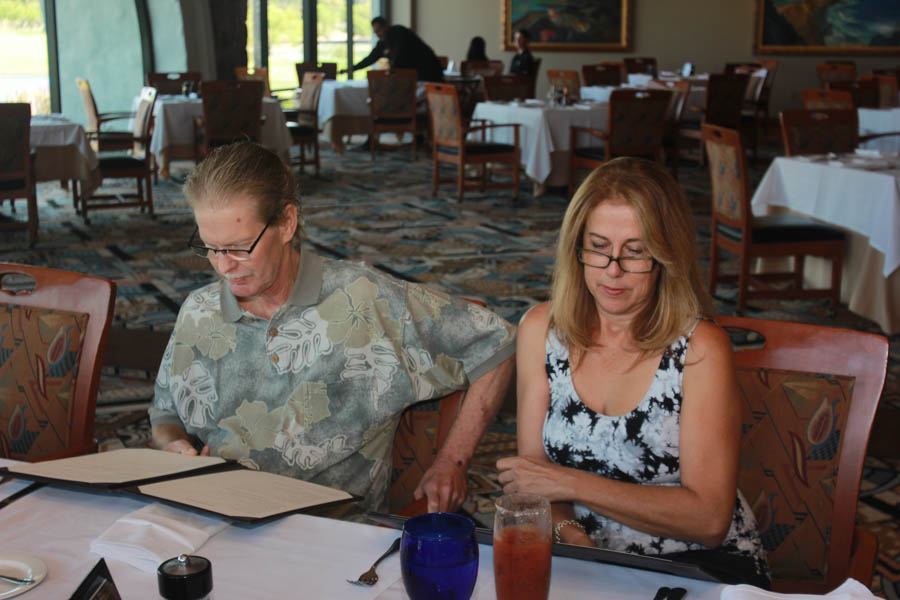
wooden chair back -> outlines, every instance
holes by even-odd
[[[898,80],[896,75],[890,74],[872,74],[861,76],[860,82],[875,81],[879,91],[878,108],[894,108],[900,106],[900,98],[898,98]]]
[[[482,78],[482,86],[484,99],[494,101],[503,101],[520,100],[531,97],[530,95],[533,88],[533,78],[530,77],[508,74],[496,76],[490,76]]]
[[[116,287],[113,282],[84,274],[20,264],[0,263],[0,356],[5,357],[0,369],[0,456],[29,461],[52,459],[95,451],[96,443],[93,437],[94,416],[103,355],[114,310]]]
[[[99,132],[99,115],[96,103],[89,82],[85,79],[76,77],[75,81],[78,88],[84,105],[86,118],[86,132]]]
[[[255,68],[254,70],[250,71],[248,67],[240,67],[235,67],[235,75],[237,80],[242,81],[255,80],[264,82],[264,96],[270,96],[271,94],[269,79],[268,68]]]
[[[201,86],[203,109],[204,141],[207,148],[228,144],[242,140],[258,141],[260,138],[263,94],[264,86],[262,81],[202,81]]]
[[[370,114],[373,119],[394,119],[398,118],[409,119],[415,119],[416,101],[417,73],[415,69],[396,69],[391,71],[381,70],[369,70],[367,74],[369,90],[369,102]]]
[[[29,103],[0,103],[0,148],[0,206],[5,198],[12,202],[23,197],[28,203],[27,220],[23,222],[14,219],[0,223],[0,231],[26,229],[29,233],[29,242],[32,246],[37,240],[38,220],[36,193],[31,160],[30,131],[31,108]]]
[[[736,237],[742,240],[750,239],[750,232],[752,221],[752,214],[750,210],[748,179],[748,171],[739,131],[704,123],[702,130],[704,145],[709,159],[711,184],[712,208],[712,230],[714,236],[719,224],[734,229]]]
[[[785,153],[788,156],[833,153],[848,153],[854,151],[858,143],[858,119],[856,110],[793,110],[783,111],[780,115],[780,120]]]
[[[853,110],[853,98],[851,93],[847,91],[830,89],[805,89],[800,91],[804,110],[830,110],[834,109],[849,110]]]
[[[637,74],[648,74],[654,77],[657,75],[657,61],[655,57],[627,57],[623,59],[626,75],[634,73]]]
[[[766,75],[757,98],[757,104],[765,108],[767,112],[776,73],[778,69],[778,61],[774,59],[766,59],[759,62],[766,70]]]
[[[295,69],[297,73],[298,83],[302,84],[303,80],[303,74],[308,71],[319,72],[324,73],[324,79],[331,80],[336,80],[337,74],[337,63],[329,62],[316,63],[316,62],[307,61],[305,62],[295,63]]]
[[[829,89],[849,92],[853,99],[853,104],[854,108],[878,108],[879,104],[880,96],[879,84],[877,80],[871,79],[856,81],[839,81],[833,82],[829,85]]]
[[[703,122],[710,124],[728,128],[736,129],[740,127],[742,110],[750,75],[737,73],[732,75],[718,74],[711,74],[707,83],[705,109]]]
[[[305,71],[301,83],[301,92],[299,101],[297,122],[301,124],[310,126],[317,121],[316,117],[322,85],[325,78],[324,73],[311,71]]]
[[[568,88],[570,97],[576,100],[580,99],[580,79],[578,71],[562,69],[549,69],[547,70],[549,84],[559,89]]]
[[[735,354],[738,382],[742,392],[743,428],[738,485],[752,506],[772,571],[774,591],[823,595],[851,576],[867,585],[871,579],[878,539],[853,527],[867,443],[885,379],[888,356],[888,340],[879,335],[821,326],[719,315],[715,320],[739,341]]]
[[[671,92],[670,103],[667,114],[667,127],[673,127],[677,128],[680,123],[685,103],[690,91],[690,82],[685,80],[661,80],[655,79],[648,82],[647,89],[653,89],[666,90]]]
[[[617,62],[606,62],[597,64],[582,65],[582,75],[585,86],[618,86],[622,84],[623,76],[625,67],[623,63]]]
[[[179,95],[183,93],[184,83],[190,83],[198,92],[202,76],[200,72],[149,72],[146,76],[146,85],[156,88],[159,95]]]
[[[831,83],[841,81],[857,81],[857,73],[855,63],[851,63],[829,62],[831,61],[816,65],[817,72],[820,88],[828,88]]]
[[[432,128],[432,137],[434,146],[448,146],[458,148],[463,145],[464,128],[457,90],[455,86],[447,84],[426,83],[426,96]]]
[[[723,70],[723,73],[728,74],[733,74],[741,72],[746,73],[750,73],[756,70],[763,68],[762,64],[759,62],[727,62]]]
[[[613,156],[649,156],[659,160],[661,156],[663,139],[672,93],[667,90],[649,89],[645,90],[631,89],[617,89],[610,94],[608,122],[606,137],[607,160]]]
[[[483,61],[479,60],[464,60],[461,64],[461,75],[464,77],[476,77],[474,76],[489,77],[498,76],[503,74],[504,66],[502,61],[494,60]]]

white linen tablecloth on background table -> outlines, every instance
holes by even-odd
[[[98,159],[88,140],[83,127],[60,114],[36,115],[31,117],[30,146],[36,154],[34,166],[36,181],[77,180],[81,185],[83,192],[89,194],[100,185],[100,176],[98,168]]]

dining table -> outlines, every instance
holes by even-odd
[[[30,148],[35,154],[33,168],[36,181],[59,181],[72,182],[73,201],[78,198],[80,186],[81,193],[89,195],[101,184],[98,158],[89,141],[82,125],[69,119],[63,115],[55,114],[32,115],[30,123]]]
[[[183,95],[158,95],[154,107],[154,125],[150,147],[160,168],[161,175],[168,176],[171,161],[177,159],[193,159],[195,155],[195,118],[203,116],[202,99],[193,94],[189,96]],[[284,113],[278,100],[264,96],[262,110],[264,121],[261,128],[259,143],[287,160],[292,142],[291,135],[287,127]]]
[[[847,233],[848,242],[842,268],[840,299],[852,312],[874,321],[888,335],[900,333],[900,159],[897,154],[861,149],[852,154],[779,157],[774,160],[764,175],[752,198],[752,210],[755,215],[783,212],[799,213],[841,228]],[[830,277],[830,265],[826,260],[808,256],[804,262],[804,279],[806,284],[816,287],[827,287]]]
[[[317,115],[322,134],[332,145],[335,151],[342,154],[345,150],[344,138],[356,134],[368,134],[370,126],[370,113],[368,103],[368,80],[324,80],[321,85]]]
[[[378,565],[379,580],[372,588],[348,584],[347,579],[357,579],[401,533],[388,527],[303,514],[294,514],[253,526],[227,525],[192,553],[211,562],[213,583],[210,599],[252,598],[261,600],[295,597],[362,600],[406,600],[398,553],[390,556]],[[15,553],[38,558],[47,568],[46,578],[21,597],[67,600],[101,558],[90,551],[91,543],[121,518],[153,503],[146,498],[103,491],[89,491],[48,485],[32,491],[3,507],[1,502],[32,483],[16,479],[0,484],[0,554]],[[689,600],[718,600],[725,584],[560,556],[552,557],[550,598],[593,599],[601,592],[604,598],[616,600],[649,600],[661,586],[686,588]],[[121,597],[131,599],[159,599],[156,572],[140,569],[108,553],[103,557]],[[480,544],[478,572],[473,600],[495,599],[492,545]],[[0,596],[13,585],[0,582]],[[15,461],[0,458],[0,466],[8,466]]]
[[[546,186],[568,185],[569,167],[570,126],[588,127],[605,131],[608,126],[609,102],[581,102],[570,105],[553,104],[535,99],[528,99],[523,101],[502,102],[494,101],[479,102],[474,109],[473,119],[484,119],[495,124],[516,123],[520,125],[519,146],[526,175],[535,182],[535,193],[538,197],[544,193]],[[486,141],[509,144],[513,143],[513,128],[491,128]]]
[[[870,140],[859,144],[862,148],[896,153],[900,153],[900,107],[890,108],[857,108],[859,133],[860,136],[896,132],[896,135],[886,136]]]

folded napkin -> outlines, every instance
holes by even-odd
[[[882,156],[880,151],[876,149],[870,149],[858,148],[853,152],[859,156],[879,158]]]
[[[777,593],[764,590],[758,587],[744,584],[727,586],[721,591],[720,600],[812,600],[820,598],[828,598],[832,600],[867,600],[876,598],[865,585],[854,579],[848,578],[842,585],[823,596],[812,594],[797,594]]]
[[[194,553],[212,536],[228,525],[220,519],[207,517],[183,510],[159,504],[151,504],[119,519],[90,544],[90,551],[105,558],[123,561],[143,571],[152,572],[164,561],[175,556]]]

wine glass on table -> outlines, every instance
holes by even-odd
[[[497,600],[548,600],[551,566],[552,522],[549,499],[533,494],[518,493],[501,496],[495,503],[493,543],[494,569]]]
[[[401,540],[400,554],[401,570],[405,588],[410,600],[469,600],[474,590],[478,569],[478,545],[476,540],[474,523],[464,516],[450,513],[429,513],[409,519],[404,525]]]

